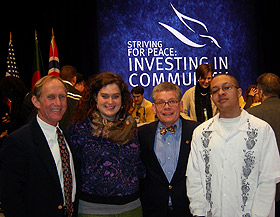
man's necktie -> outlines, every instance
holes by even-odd
[[[161,136],[165,135],[169,130],[173,135],[176,131],[177,127],[176,123],[175,125],[173,125],[169,127],[165,128],[165,127],[160,126],[160,134]]]
[[[66,145],[65,141],[61,132],[57,127],[58,142],[60,151],[60,153],[62,164],[63,177],[64,187],[64,194],[65,204],[66,210],[68,217],[71,217],[73,213],[72,193],[72,175],[70,165],[70,155]]]

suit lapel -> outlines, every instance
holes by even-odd
[[[156,132],[158,124],[158,120],[157,122],[153,122],[151,125],[151,130],[148,131],[150,132],[146,132],[150,135],[147,135],[149,147],[149,150],[148,150],[151,154],[151,161],[152,161],[150,165],[153,165],[155,167],[155,171],[160,171],[157,173],[159,181],[163,182],[167,182],[168,184],[168,181],[162,168],[159,162],[155,152],[154,149],[154,147]]]
[[[182,172],[185,174],[186,166],[190,149],[190,144],[191,140],[187,138],[191,138],[191,135],[189,135],[189,131],[188,128],[186,120],[185,122],[181,117],[182,123],[182,128],[181,139],[179,155],[177,166],[171,181],[171,183],[176,181],[178,178],[180,179]]]
[[[52,154],[46,139],[43,132],[40,127],[36,119],[36,118],[32,120],[31,124],[32,134],[32,138],[33,142],[35,145],[35,150],[37,151],[38,155],[42,162],[42,163],[48,171],[55,182],[60,189],[61,189],[61,187],[57,170],[55,162]]]

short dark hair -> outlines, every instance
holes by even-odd
[[[77,73],[76,78],[77,76],[76,84],[81,83],[79,82],[84,82],[84,78],[83,74]]]
[[[68,65],[64,66],[63,66],[60,71],[60,78],[67,81],[71,82],[74,77],[77,76],[77,72],[78,73],[75,67]]]
[[[257,80],[257,85],[260,90],[262,90],[263,94],[267,96],[275,95],[279,96],[280,92],[280,80],[278,76],[272,73],[265,73],[261,75],[260,75]]]
[[[143,95],[144,93],[144,89],[140,86],[136,86],[138,87],[134,87],[131,91],[131,94],[136,93],[134,94],[139,94]]]
[[[213,75],[214,71],[212,66],[213,65],[204,63],[200,65],[199,65],[197,69],[196,70],[196,76],[197,80],[200,78],[205,78],[206,75],[210,72],[211,72],[211,76]]]
[[[217,77],[225,75],[226,76],[230,77],[233,81],[234,84],[236,88],[239,88],[239,84],[237,80],[233,75],[229,74],[219,73],[221,74],[216,74],[213,79]],[[212,86],[212,81],[211,84]]]

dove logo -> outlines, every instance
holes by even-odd
[[[180,32],[172,27],[168,25],[161,22],[157,22],[161,25],[174,35],[175,37],[185,44],[192,47],[199,48],[206,46],[206,44],[200,44],[193,41],[188,38]],[[208,34],[208,30],[206,26],[203,22],[200,21],[187,16],[181,13],[177,10],[175,8],[172,4],[171,2],[170,4],[173,9],[175,13],[179,19],[188,29],[194,33],[196,33],[196,31],[191,28],[184,20],[188,20],[190,22],[196,23],[202,26],[206,31]],[[218,48],[221,48],[216,39],[213,37],[209,35],[205,34],[199,34],[199,36],[203,38],[207,38],[211,40],[211,42],[215,44]]]

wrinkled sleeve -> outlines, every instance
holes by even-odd
[[[189,156],[186,174],[187,178],[186,184],[187,190],[187,195],[190,201],[190,210],[193,215],[202,216],[204,216],[206,212],[206,205],[207,203],[204,195],[204,191],[201,173],[201,169],[199,169],[203,167],[203,160],[200,155],[198,148],[198,141],[199,137],[195,135],[198,133],[195,129],[193,136],[191,144],[191,151]]]

